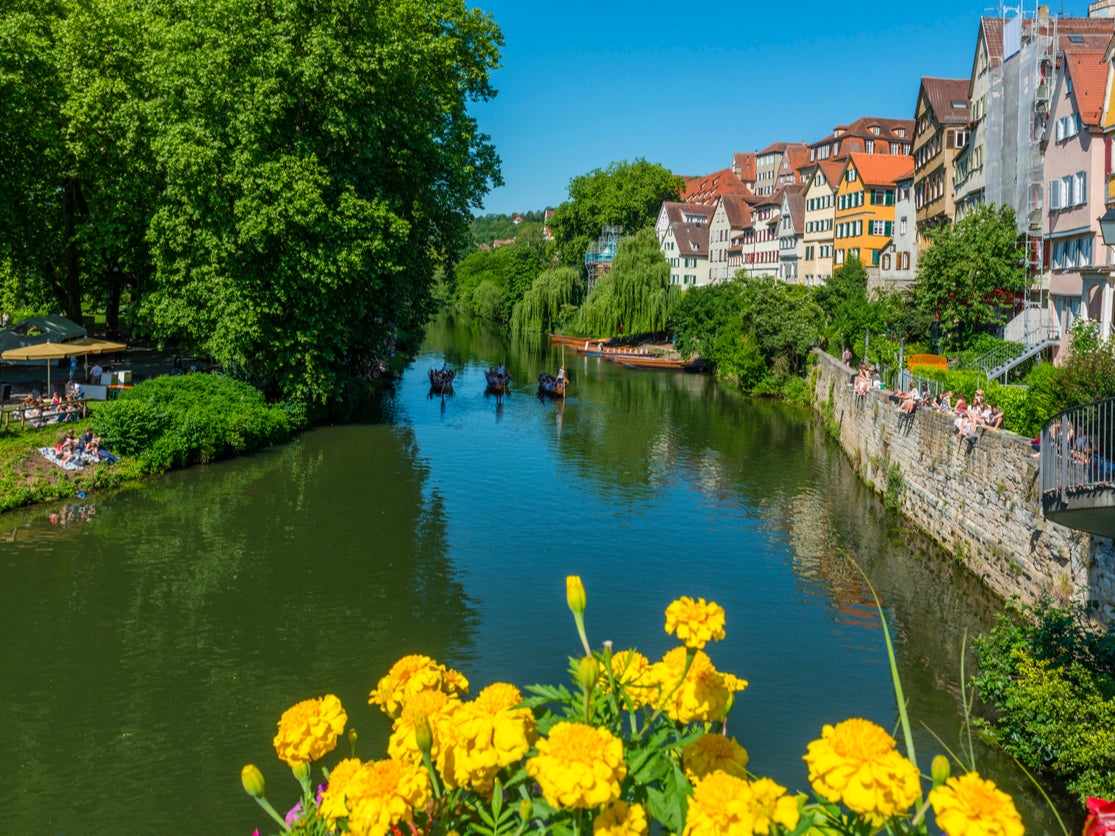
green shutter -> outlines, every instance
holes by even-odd
[[[885,235],[889,237],[893,234],[893,221],[885,221]]]

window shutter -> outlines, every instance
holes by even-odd
[[[884,234],[887,236],[891,236],[893,233],[893,222],[888,220],[885,224],[885,230]]]

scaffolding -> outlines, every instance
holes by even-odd
[[[603,226],[600,236],[595,243],[594,248],[585,254],[585,262],[587,281],[587,293],[592,293],[598,277],[610,272],[622,233],[622,228],[618,226]]]
[[[1001,63],[990,70],[985,145],[989,152],[986,165],[985,202],[991,205],[1005,203],[1015,211],[1018,234],[1023,246],[1028,291],[1023,308],[1023,315],[1043,316],[1047,278],[1045,274],[1044,239],[1045,194],[1042,143],[1047,130],[1055,83],[1057,35],[1057,20],[1040,7],[1036,13],[1028,13],[1023,7],[1003,9],[1003,54]]]

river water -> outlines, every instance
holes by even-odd
[[[879,617],[858,562],[878,593],[892,634],[924,769],[943,744],[962,750],[961,677],[965,637],[988,630],[1002,605],[957,564],[883,508],[807,411],[747,398],[703,375],[627,369],[596,358],[565,357],[572,381],[565,403],[538,399],[532,382],[540,370],[556,371],[563,355],[540,340],[514,342],[474,321],[444,315],[431,325],[421,353],[390,394],[366,406],[358,423],[312,430],[288,445],[234,461],[176,473],[127,490],[89,496],[76,505],[34,509],[0,518],[0,625],[7,640],[0,658],[0,801],[6,834],[248,833],[269,823],[239,786],[239,769],[250,760],[263,768],[271,800],[282,809],[297,796],[296,784],[270,748],[276,720],[295,701],[332,692],[342,697],[365,757],[381,757],[389,727],[366,695],[399,655],[422,652],[467,673],[475,691],[498,678],[521,684],[559,680],[580,645],[564,600],[564,577],[579,573],[588,587],[588,637],[657,656],[675,644],[663,631],[665,606],[680,594],[714,599],[727,610],[727,638],[708,649],[716,665],[751,682],[737,701],[730,730],[749,751],[752,769],[796,789],[807,787],[802,755],[823,724],[861,715],[893,729],[897,714]],[[1015,795],[1031,833],[1053,832],[1050,816],[1013,765],[975,742],[978,767]],[[515,377],[514,392],[499,401],[484,392],[482,369],[505,361]],[[431,397],[425,370],[444,361],[459,369],[454,394]]]

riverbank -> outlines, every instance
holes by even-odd
[[[912,523],[954,555],[998,595],[1032,604],[1044,599],[1085,604],[1100,622],[1109,623],[1115,618],[1115,545],[1111,540],[1066,528],[1044,519],[1037,482],[1038,467],[1028,440],[1008,431],[985,431],[974,445],[955,439],[951,417],[931,410],[919,410],[912,421],[899,423],[897,412],[884,393],[875,390],[857,399],[850,381],[853,369],[821,351],[816,351],[817,365],[811,378],[814,407],[863,480]]]

